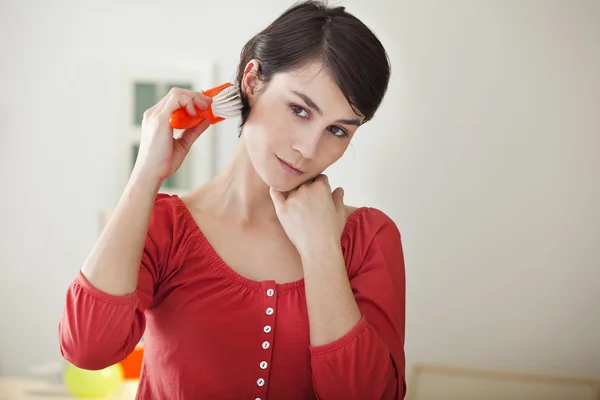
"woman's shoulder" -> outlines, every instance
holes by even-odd
[[[179,196],[175,194],[161,193],[156,195],[149,223],[145,245],[146,252],[153,253],[170,271],[178,268],[190,248],[193,248],[198,238],[197,232],[185,205]]]
[[[186,213],[185,206],[178,195],[160,192],[156,195],[150,219],[149,228],[150,235],[167,235],[171,237],[179,236],[187,230],[189,225],[188,218]]]
[[[357,207],[353,206],[345,205],[346,217],[347,217],[346,230],[356,232],[357,230],[367,234],[369,232],[374,234],[383,228],[390,228],[394,230],[398,230],[397,224],[395,222],[388,214],[378,208],[366,206]]]
[[[159,222],[163,223],[172,222],[178,213],[177,196],[171,194],[159,192],[155,197],[151,215],[151,224],[154,222]]]
[[[396,223],[386,212],[374,207],[351,207],[347,206],[346,211],[349,215],[342,238],[342,245],[349,275],[356,276],[363,268],[363,264],[366,259],[392,259],[395,266],[402,262],[402,241],[400,231]],[[373,255],[376,253],[381,255]]]

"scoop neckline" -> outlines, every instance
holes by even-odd
[[[242,286],[255,290],[261,290],[264,284],[273,284],[278,292],[283,292],[296,289],[303,288],[306,280],[303,278],[293,281],[282,283],[278,283],[273,280],[266,280],[258,281],[241,275],[225,262],[204,234],[198,223],[197,223],[188,207],[178,194],[171,195],[180,211],[187,225],[200,242],[200,246],[209,260],[211,265],[223,273],[225,277]],[[366,211],[370,207],[358,207],[349,214],[341,238],[341,247],[345,247],[350,236],[351,232],[353,232],[359,215]]]

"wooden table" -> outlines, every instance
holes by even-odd
[[[73,400],[77,398],[71,396],[63,385],[40,380],[22,378],[0,377],[0,400]],[[114,395],[103,399],[104,400],[135,400],[135,396],[138,383],[137,381],[125,381],[118,392]],[[95,400],[101,400],[96,397]]]

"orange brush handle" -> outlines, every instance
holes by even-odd
[[[170,124],[173,129],[187,129],[197,125],[207,118],[211,124],[215,124],[225,119],[223,118],[215,117],[212,111],[212,107],[210,106],[206,109],[202,110],[195,106],[197,115],[193,116],[189,115],[184,106],[171,113]],[[211,89],[205,91],[204,94],[212,98],[228,87],[233,86],[233,84],[228,82]]]

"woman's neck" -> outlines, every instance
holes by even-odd
[[[268,224],[277,221],[275,210],[269,192],[269,188],[256,172],[247,152],[243,135],[242,134],[227,165],[219,174],[202,188],[198,200],[202,204],[198,204],[201,208],[210,212],[217,217],[252,225],[259,225]]]

